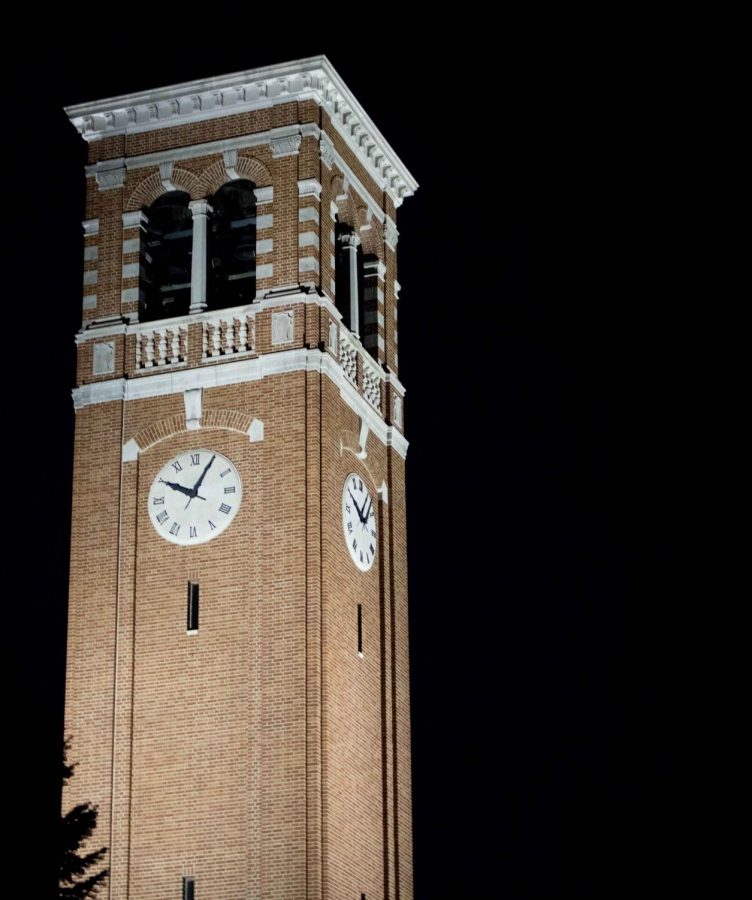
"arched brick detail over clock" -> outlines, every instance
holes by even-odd
[[[151,424],[136,434],[134,438],[139,447],[140,452],[144,452],[156,444],[178,433],[188,430],[185,415],[177,415],[160,420]],[[224,429],[247,434],[251,425],[252,415],[235,410],[220,409],[204,410],[201,422],[201,431],[209,429]]]
[[[248,432],[253,418],[251,414],[242,413],[236,410],[220,409],[210,409],[204,411],[202,419],[202,429],[213,428],[220,428],[239,432],[245,434]]]
[[[235,167],[235,171],[240,178],[250,181],[257,187],[266,187],[272,184],[271,175],[266,167],[256,157],[244,157],[239,155]],[[201,173],[199,180],[199,188],[201,197],[208,197],[212,195],[220,188],[231,180],[223,160],[219,160],[211,165]]]
[[[125,208],[127,212],[149,207],[158,197],[167,192],[163,185],[160,173],[156,171],[142,180],[130,196]],[[171,174],[170,181],[175,189],[184,191],[190,195],[191,199],[199,199],[203,196],[200,192],[198,177],[192,173],[176,167]]]

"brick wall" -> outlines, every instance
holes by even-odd
[[[99,825],[91,845],[111,847],[112,897],[178,898],[182,875],[195,874],[198,898],[308,898],[412,898],[404,467],[402,459],[371,434],[366,460],[356,458],[360,422],[327,375],[300,371],[204,390],[202,430],[186,431],[182,394],[100,403],[78,409],[76,424],[66,719],[78,768],[63,805],[86,799],[100,806]],[[271,206],[274,276],[258,285],[260,292],[305,281],[328,292],[333,175],[319,160],[318,141],[304,137],[299,154],[274,159],[267,145],[240,152],[267,170],[274,193]],[[173,545],[157,536],[145,510],[150,484],[166,461],[194,446],[217,450],[232,460],[243,479],[243,504],[230,527],[215,540],[192,548]],[[100,192],[94,177],[87,180],[87,217],[99,220],[99,232],[86,240],[96,246],[96,308],[84,310],[84,323],[133,310],[121,302],[122,266],[136,259],[124,252],[123,212],[137,209],[158,169],[128,169],[124,187]],[[199,143],[301,122],[321,122],[317,105],[307,102],[93,143],[90,159],[112,159]],[[351,562],[342,535],[341,498],[345,477],[352,471],[361,476],[373,495],[385,483],[390,502],[379,504],[379,556],[371,571],[361,574]],[[117,333],[101,337],[115,346],[114,373],[93,375],[93,339],[79,344],[79,383],[150,376],[135,368],[135,336]],[[317,306],[296,306],[293,348],[328,343],[329,315]],[[197,195],[223,157],[209,154],[176,163]],[[187,580],[200,581],[200,633],[186,635]],[[255,354],[272,353],[270,309],[255,317]],[[187,367],[223,364],[201,359],[201,325],[189,324]],[[385,200],[357,160],[347,158],[375,205],[386,210]],[[251,442],[241,430],[252,416],[264,422],[264,441]],[[382,244],[388,313],[395,260]],[[137,460],[121,463],[121,445],[135,437],[142,448]],[[322,196],[299,196],[298,181],[313,178],[322,184]],[[357,604],[363,604],[364,657],[357,654]],[[300,258],[316,257],[320,270],[298,274]],[[353,209],[366,201],[350,188]]]

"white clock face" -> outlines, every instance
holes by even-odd
[[[368,571],[374,563],[377,547],[377,520],[372,496],[359,475],[349,474],[345,482],[342,498],[342,514],[344,538],[352,559],[360,571]]]
[[[148,508],[151,521],[158,534],[165,539],[179,545],[191,545],[204,543],[220,535],[230,524],[238,511],[242,496],[241,479],[235,466],[222,454],[204,448],[181,453],[165,464],[153,482],[148,496]]]

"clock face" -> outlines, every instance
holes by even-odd
[[[204,543],[218,536],[229,527],[239,508],[242,496],[241,479],[235,466],[222,454],[203,448],[181,453],[165,464],[154,480],[149,493],[148,508],[151,521],[158,534],[165,539],[179,545],[191,545]]]
[[[345,481],[342,498],[342,514],[344,538],[352,559],[360,571],[368,571],[374,563],[377,547],[377,519],[372,497],[367,487],[359,476],[350,473]]]

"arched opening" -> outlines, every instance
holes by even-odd
[[[223,185],[214,195],[210,201],[212,209],[208,239],[207,303],[210,310],[243,305],[254,302],[256,287],[256,202],[253,184],[249,180],[238,179]]]
[[[342,313],[345,326],[355,334],[360,334],[363,318],[363,255],[360,240],[352,227],[342,223],[337,219],[335,223],[335,238],[336,242],[335,261],[335,301],[337,309]]]
[[[145,212],[146,220],[141,246],[140,286],[139,297],[139,321],[148,321],[187,314],[190,306],[191,282],[192,216],[189,208],[190,196],[186,192],[172,191],[159,196]]]
[[[375,254],[363,254],[362,258],[361,323],[361,339],[364,347],[374,359],[378,359],[379,339],[379,332],[378,279],[380,260]],[[381,316],[381,326],[385,325]]]

